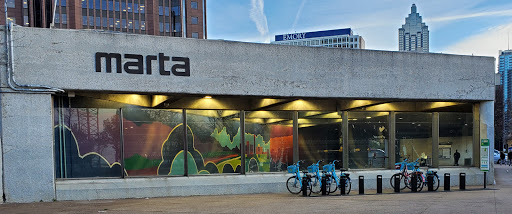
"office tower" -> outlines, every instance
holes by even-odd
[[[270,43],[275,44],[301,46],[331,47],[340,48],[363,49],[365,48],[365,42],[363,38],[358,35],[353,35],[351,28],[346,28],[344,29],[339,29],[322,31],[295,33],[279,35],[275,35],[275,41]]]
[[[399,51],[422,52],[429,52],[429,35],[428,26],[422,22],[422,17],[417,13],[417,9],[414,3],[411,8],[411,12],[405,20],[405,24],[399,29]]]
[[[153,35],[196,38],[203,39],[207,39],[206,26],[206,0],[0,0],[0,7],[4,12],[4,4],[7,3],[9,19],[18,25],[30,27],[54,28],[67,29],[85,29]],[[0,16],[0,23],[5,24],[5,16]]]

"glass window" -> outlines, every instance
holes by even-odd
[[[159,32],[164,32],[164,23],[160,22],[159,25]]]
[[[23,8],[28,8],[28,0],[23,0]]]
[[[440,112],[439,115],[439,132],[440,136],[439,141],[439,166],[473,166],[473,113]],[[454,155],[458,152],[457,159]]]
[[[165,23],[165,32],[169,33],[170,31],[170,23]]]
[[[432,113],[411,112],[409,113],[396,113],[396,140],[395,144],[396,160],[397,162],[402,161],[406,158],[412,161],[418,160],[422,166],[431,165],[432,153]]]
[[[122,19],[122,28],[127,28],[127,23],[126,19]]]
[[[132,3],[128,3],[127,8],[128,12],[132,12],[133,10],[132,11],[133,6],[132,8]]]
[[[277,172],[286,171],[288,166],[293,164],[293,112],[287,111],[255,111],[251,112],[246,112],[245,119],[245,132],[246,172]]]
[[[89,26],[94,26],[94,17],[93,16],[89,16]]]
[[[28,16],[24,16],[23,19],[24,17],[24,24],[25,26],[29,26],[30,25]]]
[[[141,30],[145,30],[145,21],[141,21]]]
[[[114,27],[113,24],[114,26],[114,22],[113,18],[109,18],[109,27]]]
[[[135,21],[134,26],[135,27],[133,28],[138,29],[140,28],[139,24],[139,20],[135,20],[134,23]]]
[[[198,2],[196,1],[191,1],[191,8],[194,9],[198,9]]]
[[[189,162],[188,166],[189,174],[206,174],[229,173],[240,173],[241,162],[240,155],[240,112],[228,110],[187,110],[187,122],[189,134],[188,138]],[[207,102],[212,100],[205,100]]]
[[[121,2],[121,10],[124,12],[126,12],[126,2]]]
[[[162,16],[164,15],[164,10],[163,6],[159,6],[159,15]]]
[[[60,23],[60,14],[55,14],[55,23],[58,23],[56,24]]]
[[[198,39],[199,37],[197,32],[192,32],[192,38],[194,38]]]
[[[145,7],[143,2],[141,2],[139,8],[140,13],[144,14],[145,12]]]
[[[387,168],[389,158],[388,151],[388,120],[389,112],[348,112],[348,122],[349,130],[348,134],[349,168],[357,169],[372,168]]]
[[[121,165],[120,120],[118,109],[88,108],[56,108],[54,122],[55,144],[56,178],[63,178],[103,177],[121,177],[122,173]]]
[[[169,16],[169,7],[165,7],[165,16]]]
[[[174,31],[177,32],[181,32],[181,23],[175,23],[174,26]]]
[[[15,8],[15,0],[7,0],[7,2],[6,3],[8,8]]]
[[[114,7],[113,1],[108,1],[108,9],[109,11],[113,11]]]
[[[108,18],[104,17],[102,19],[102,26],[106,28],[107,27],[108,27],[107,19]]]
[[[89,5],[89,9],[94,9],[94,0],[88,0],[89,4],[88,7]]]
[[[100,27],[101,25],[101,18],[100,17],[96,17],[95,20],[96,20],[95,25],[96,26]]]
[[[63,14],[61,15],[62,17],[62,24],[67,24],[67,14]]]
[[[180,7],[178,6],[173,6],[172,8],[172,12],[174,16],[179,16],[180,14]]]
[[[182,110],[178,110],[168,109],[164,110],[156,109],[145,109],[127,108],[123,110],[123,125],[124,153],[125,169],[128,176],[174,175],[183,175],[183,167],[184,165],[182,152],[184,147],[183,140],[183,121]],[[174,157],[182,157],[177,159]]]
[[[133,29],[132,21],[129,21],[127,25],[128,25],[128,29]]]
[[[198,17],[192,17],[191,22],[193,24],[198,24]]]
[[[82,19],[83,25],[87,25],[88,19],[88,17],[87,16],[83,16]]]
[[[102,5],[101,6],[102,10],[107,10],[107,0],[102,0]]]
[[[298,120],[299,158],[301,160],[305,160],[305,165],[310,165],[320,160],[324,160],[324,164],[329,163],[335,160],[340,161],[338,166],[342,165],[343,158],[342,129],[342,115],[338,112],[330,112],[308,111],[306,112],[299,112]]]
[[[121,2],[117,1],[115,3],[115,11],[120,11],[120,3]]]
[[[87,0],[82,0],[82,8],[87,8]]]

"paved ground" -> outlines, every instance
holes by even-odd
[[[506,166],[496,166],[496,185],[490,186],[485,190],[481,187],[467,187],[467,191],[459,191],[452,187],[452,191],[444,192],[440,186],[439,192],[404,193],[396,194],[387,189],[384,194],[376,195],[374,191],[367,191],[367,195],[357,195],[353,192],[348,196],[301,197],[296,195],[286,194],[267,194],[245,195],[175,197],[143,199],[107,200],[85,201],[73,201],[21,204],[0,204],[0,213],[266,213],[326,213],[330,212],[339,213],[447,213],[512,213],[512,167]]]

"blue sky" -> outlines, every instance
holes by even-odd
[[[219,39],[239,41],[267,43],[274,40],[276,34],[345,28],[352,28],[354,33],[364,37],[367,49],[398,51],[398,29],[405,22],[405,18],[410,12],[411,5],[415,2],[418,11],[429,28],[430,34],[430,52],[437,52],[468,55],[491,56],[497,57],[499,50],[507,49],[507,33],[512,37],[512,0],[362,0],[214,0],[208,0],[207,8],[208,39]]]

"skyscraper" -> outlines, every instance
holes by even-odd
[[[399,29],[399,51],[422,52],[429,52],[429,35],[428,26],[422,22],[422,18],[417,11],[416,5],[412,4],[411,10],[411,14],[408,15],[405,20],[405,24]]]
[[[46,28],[53,24],[53,28],[70,29],[89,29],[122,32],[140,34],[207,39],[206,26],[206,0],[0,0],[0,7],[4,12],[4,5],[7,4],[8,13],[9,19],[18,25],[30,27],[41,27]],[[0,23],[5,24],[5,16],[0,16]],[[55,11],[55,17],[52,16]]]
[[[509,105],[512,101],[511,99],[512,97],[512,50],[506,50],[504,51],[500,51],[499,62],[499,73],[501,77],[500,78],[501,85],[503,85],[503,92],[504,112],[505,114],[504,121],[507,121],[512,118],[508,118],[507,116],[507,112],[509,109]]]

